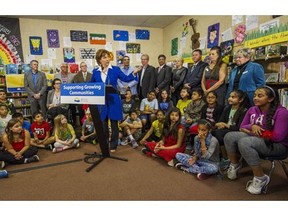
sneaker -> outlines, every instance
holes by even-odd
[[[228,169],[230,165],[230,160],[228,159],[221,158],[220,164],[219,165],[221,170],[223,170],[223,171]]]
[[[0,170],[4,169],[5,167],[5,163],[6,162],[2,161],[0,163]]]
[[[79,148],[80,147],[80,143],[78,142],[76,146],[75,147],[75,148]]]
[[[55,153],[63,151],[63,148],[61,147],[55,147],[57,148],[53,148],[52,152]]]
[[[40,160],[38,155],[35,155],[29,158],[26,158],[25,163],[38,162]]]
[[[148,149],[144,147],[144,148],[141,149],[141,151],[142,153],[151,157],[152,157],[152,152],[148,150]]]
[[[182,169],[183,164],[180,162],[179,162],[175,164],[175,168],[182,170],[181,167]]]
[[[230,165],[227,172],[227,176],[230,180],[234,180],[238,178],[237,177],[238,172],[242,166],[240,163],[236,168],[230,164]]]
[[[137,142],[135,142],[137,141],[133,139],[131,142],[132,146],[133,149],[134,147],[134,149],[138,147],[139,146]]]
[[[122,146],[125,146],[129,144],[129,139],[127,138],[125,138],[121,143]]]
[[[175,163],[174,164],[174,159],[173,159],[169,161],[168,162],[167,164],[169,165],[167,166],[174,167]]]
[[[111,153],[115,153],[116,151],[116,149],[111,149],[110,151]]]
[[[270,181],[270,177],[267,175],[263,175],[265,176],[265,180],[261,180],[255,177],[251,180],[247,182],[246,189],[249,193],[253,194],[257,194],[266,193],[266,190],[268,185]]]
[[[53,148],[52,144],[48,144],[50,145],[46,145],[45,148],[45,149],[50,150],[51,150],[52,152]]]
[[[92,144],[96,145],[97,143],[96,139],[95,138],[92,142]]]
[[[0,178],[8,178],[8,172],[5,170],[0,170]]]
[[[202,173],[198,173],[197,175],[197,179],[200,180],[204,180],[210,177],[209,176],[209,175]]]

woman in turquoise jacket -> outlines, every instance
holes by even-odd
[[[120,79],[121,81],[128,82],[134,80],[138,81],[137,73],[142,69],[140,68],[136,68],[133,73],[127,76],[121,71],[119,67],[113,66],[110,65],[110,52],[104,49],[99,49],[96,54],[96,60],[99,68],[93,70],[93,74],[90,82],[103,82],[107,85],[112,85],[117,91],[117,80]],[[98,105],[98,109],[100,114],[101,119],[104,125],[104,131],[108,139],[109,134],[108,131],[108,119],[110,119],[111,126],[112,132],[110,143],[110,151],[115,152],[117,147],[119,130],[118,129],[118,121],[123,119],[122,106],[119,94],[115,93],[116,94],[106,94],[105,101],[105,105]]]
[[[254,103],[253,100],[254,93],[257,87],[261,87],[261,86],[265,85],[265,79],[263,66],[257,63],[253,62],[251,62],[251,57],[252,51],[248,48],[242,48],[237,51],[235,57],[237,66],[235,66],[233,70],[231,72],[229,78],[229,84],[226,96],[227,100],[230,94],[233,90],[241,90],[247,93],[248,94],[251,105],[255,104]]]

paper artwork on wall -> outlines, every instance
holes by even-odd
[[[123,59],[126,53],[126,51],[124,50],[116,50],[116,62],[117,66],[122,66],[123,62]]]
[[[211,48],[215,46],[218,46],[219,40],[219,35],[220,23],[215,23],[217,24],[214,24],[208,27],[207,44],[207,48]]]
[[[70,31],[70,35],[71,41],[80,42],[88,42],[88,33],[87,31],[71,30]]]
[[[59,34],[58,30],[56,30],[48,29],[47,32],[47,36],[48,48],[58,48],[60,47]]]
[[[75,61],[75,55],[74,48],[63,48],[64,62],[69,63],[74,63]]]
[[[129,53],[135,54],[137,53],[141,53],[141,45],[137,43],[126,43],[126,52]]]
[[[80,59],[95,59],[96,53],[96,49],[94,48],[81,48],[79,49],[80,51]]]
[[[234,44],[234,39],[226,41],[220,43],[220,45],[222,52],[221,54],[222,56],[223,57],[227,55],[230,55],[232,52]]]
[[[118,30],[113,30],[113,40],[118,41],[128,41],[129,39],[129,35],[128,31]]]
[[[188,33],[188,22],[184,23],[182,25],[183,28],[182,33],[182,37],[185,37]]]
[[[79,65],[75,63],[71,63],[73,64],[69,64],[69,69],[70,73],[77,73],[79,70]]]
[[[136,38],[136,39],[141,40],[149,40],[150,38],[150,31],[148,30],[137,29],[135,30]]]
[[[234,31],[235,35],[235,42],[241,44],[244,40],[246,36],[246,25],[242,24],[241,24],[237,26]]]
[[[175,38],[171,40],[171,55],[173,56],[178,54],[178,38]]]
[[[90,40],[90,44],[94,44],[105,45],[106,43],[106,34],[90,34],[89,36]]]
[[[35,36],[31,36],[29,37],[30,51],[31,55],[43,55],[42,39],[41,37]]]

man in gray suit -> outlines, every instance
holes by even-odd
[[[87,71],[87,64],[85,62],[81,62],[80,65],[80,70],[74,77],[72,81],[72,83],[83,83],[91,81],[92,75],[91,73]],[[83,109],[82,108],[83,105],[82,104],[74,105],[71,104],[70,106],[72,113],[73,116],[72,117],[74,122],[76,122],[76,109],[75,107],[76,105],[79,113],[80,122],[82,121],[80,120],[84,117],[85,113]]]
[[[139,73],[139,79],[137,87],[138,94],[140,101],[144,98],[147,98],[149,92],[155,89],[155,68],[152,66],[148,64],[149,60],[149,55],[147,54],[143,54],[141,57],[142,69]]]
[[[24,83],[25,89],[28,95],[28,100],[30,101],[30,105],[32,114],[38,111],[39,111],[38,104],[40,107],[40,109],[43,114],[44,118],[46,115],[46,99],[47,81],[45,73],[38,71],[38,61],[33,59],[30,63],[31,71],[24,74]]]
[[[165,89],[169,95],[170,91],[170,84],[172,76],[172,68],[166,65],[166,56],[162,54],[158,56],[158,59],[159,67],[157,67],[155,71],[156,81],[156,86],[155,90],[158,95],[160,94],[158,93]]]

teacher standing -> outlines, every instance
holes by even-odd
[[[102,82],[106,85],[112,85],[117,90],[117,79],[120,79],[121,81],[128,82],[134,80],[138,81],[137,73],[142,69],[137,67],[132,73],[127,76],[121,71],[119,67],[111,66],[110,61],[111,60],[110,56],[110,52],[104,49],[99,49],[96,54],[96,61],[99,66],[99,68],[93,70],[93,74],[90,82]],[[105,105],[97,105],[100,115],[101,120],[103,123],[104,132],[108,140],[109,135],[108,124],[108,120],[110,119],[111,126],[112,132],[110,143],[110,150],[112,153],[116,151],[118,140],[119,131],[118,128],[118,121],[123,119],[122,107],[120,97],[116,92],[115,94],[111,93],[112,94],[106,94],[105,101]]]

